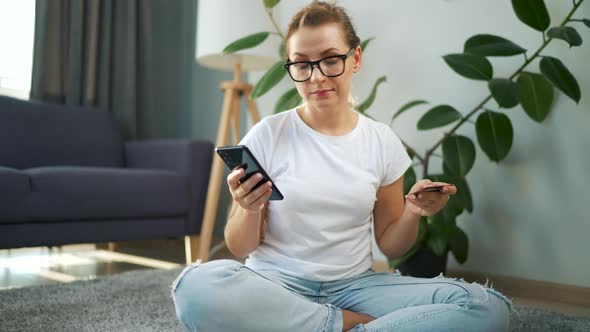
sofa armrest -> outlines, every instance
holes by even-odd
[[[205,202],[207,195],[208,184],[214,148],[212,142],[201,140],[179,139],[163,139],[159,140],[130,141],[125,143],[126,157],[126,163],[128,168],[138,168],[159,169],[166,170],[189,176],[193,204],[191,204],[190,221],[187,225],[187,234],[196,234],[200,231]]]

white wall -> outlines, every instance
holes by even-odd
[[[505,111],[515,127],[514,143],[508,158],[500,164],[492,163],[479,149],[475,166],[468,176],[474,200],[474,213],[460,216],[459,223],[469,235],[469,260],[462,266],[450,258],[449,268],[590,287],[590,264],[587,254],[590,250],[590,182],[587,178],[590,159],[587,146],[590,142],[590,77],[590,29],[579,23],[574,23],[585,42],[581,47],[570,49],[563,41],[553,41],[544,53],[557,56],[574,73],[581,87],[582,99],[579,106],[557,91],[554,111],[544,123],[538,124],[529,119],[519,107]],[[341,0],[339,4],[344,6],[352,17],[361,38],[376,37],[367,49],[362,70],[353,80],[353,92],[362,101],[368,95],[375,80],[382,75],[387,75],[388,82],[382,85],[369,113],[387,124],[395,110],[410,99],[425,98],[434,104],[447,103],[466,113],[487,95],[486,83],[465,79],[454,73],[440,57],[445,54],[461,52],[465,40],[474,34],[489,33],[503,36],[532,51],[540,45],[541,34],[522,24],[514,14],[509,1],[435,0],[417,2],[376,0],[365,1]],[[441,137],[441,129],[418,133],[415,123],[427,108],[412,110],[395,121],[394,130],[419,151],[423,151]],[[493,59],[495,77],[507,77],[523,62],[522,57]],[[258,101],[263,116],[270,114],[280,93],[292,85],[287,79],[279,87]],[[547,0],[553,25],[558,25],[570,9],[571,1]],[[278,9],[283,30],[292,14],[307,2],[297,1],[283,1]],[[586,1],[574,16],[590,18],[590,1]],[[473,125],[467,124],[460,132],[476,141]],[[256,82],[261,75],[250,74],[250,82]],[[538,72],[538,66],[535,62],[528,70]],[[493,102],[488,107],[498,109]]]

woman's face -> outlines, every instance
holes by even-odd
[[[317,66],[314,66],[311,78],[303,82],[295,82],[295,86],[305,102],[314,108],[346,107],[351,85],[352,74],[360,69],[361,61],[361,49],[357,47],[345,61],[344,72],[338,77],[327,77],[322,74]],[[316,61],[330,56],[346,54],[350,50],[350,46],[346,43],[344,34],[339,24],[335,23],[329,23],[314,27],[303,27],[290,36],[288,43],[288,57],[290,62],[303,61]]]

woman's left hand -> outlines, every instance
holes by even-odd
[[[410,194],[406,195],[406,202],[411,212],[421,216],[432,216],[444,208],[450,198],[450,195],[454,195],[457,191],[456,187],[451,184],[443,182],[433,182],[427,179],[423,179],[415,183],[409,192]],[[415,194],[411,194],[426,187],[438,186],[441,185],[445,186],[440,191],[426,192],[422,192]]]

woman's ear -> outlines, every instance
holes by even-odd
[[[355,73],[359,71],[361,67],[362,63],[362,50],[360,46],[357,46],[354,53],[354,59],[353,72]]]

